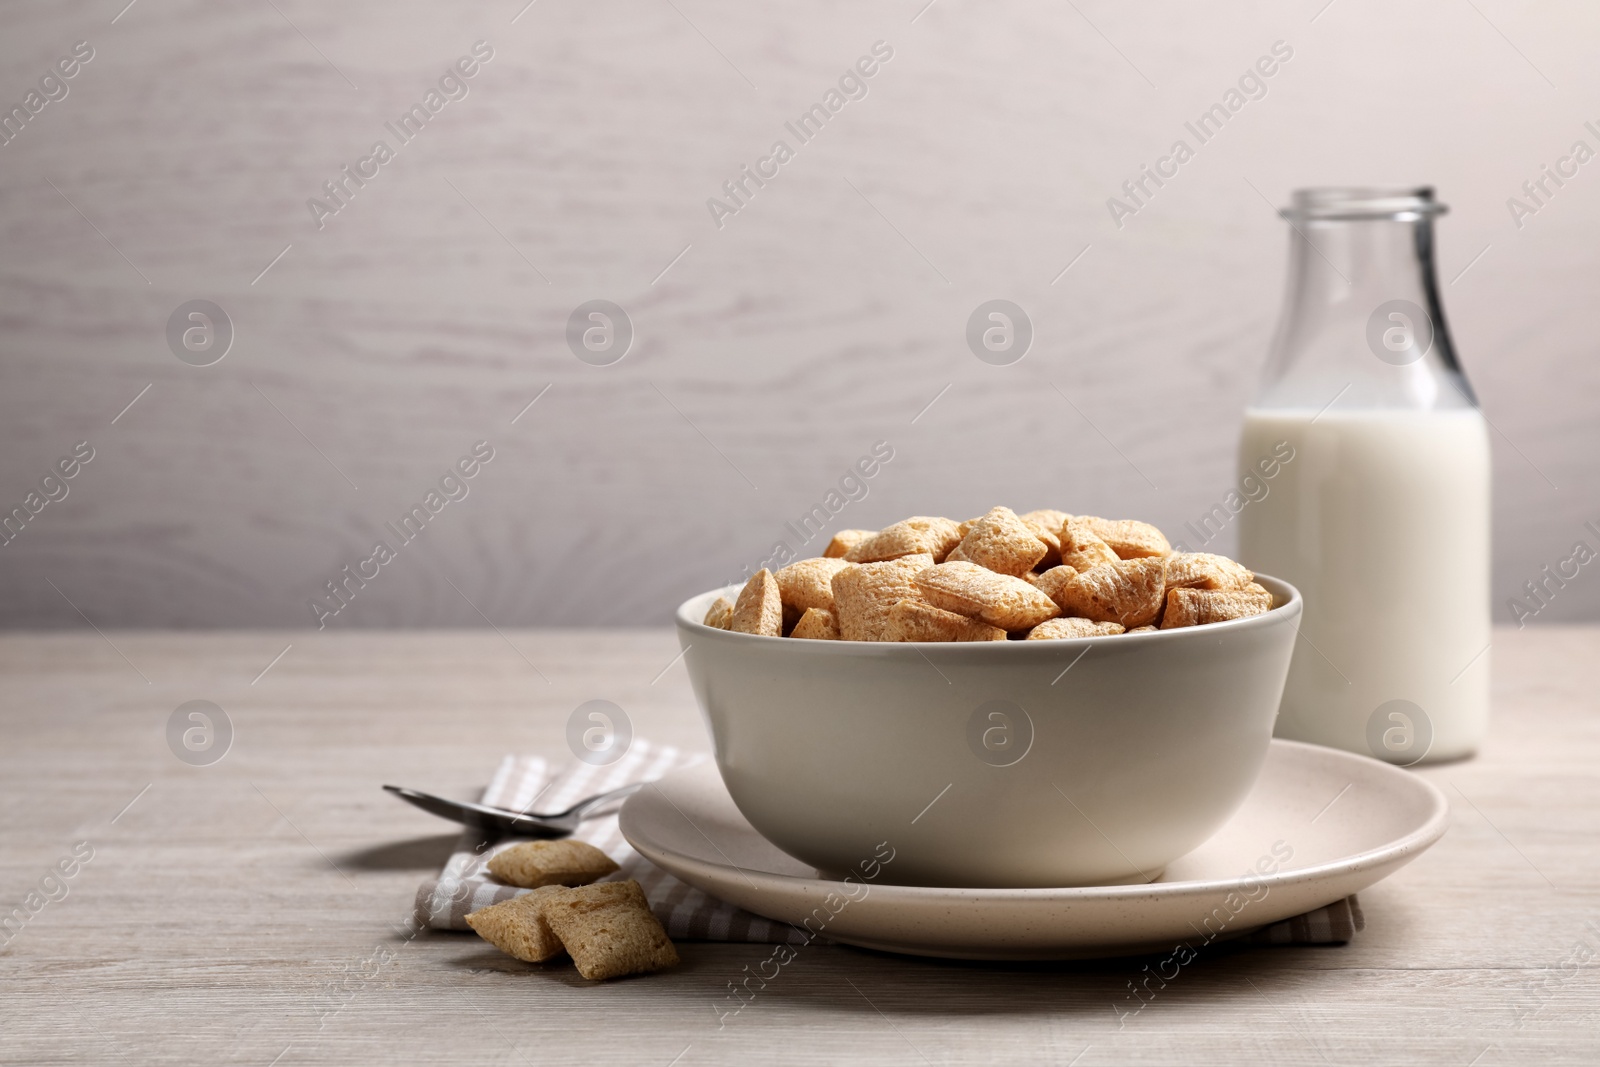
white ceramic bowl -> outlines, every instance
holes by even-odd
[[[707,591],[679,606],[677,624],[689,676],[711,732],[717,765],[734,803],[754,828],[784,851],[834,877],[852,873],[907,885],[990,887],[1112,885],[1145,882],[1209,837],[1242,803],[1264,764],[1303,606],[1298,592],[1285,582],[1258,575],[1279,605],[1264,615],[1217,624],[1140,634],[1053,641],[913,644],[793,640],[719,631],[700,622],[716,595],[736,596],[737,588]],[[893,863],[879,865],[886,848],[894,852]]]

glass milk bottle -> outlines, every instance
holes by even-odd
[[[1304,617],[1276,727],[1277,736],[1343,748],[1403,764],[1459,758],[1474,753],[1488,728],[1490,615],[1489,610],[1490,455],[1486,424],[1456,358],[1444,320],[1433,262],[1433,221],[1446,210],[1429,189],[1320,188],[1297,191],[1283,215],[1290,225],[1290,268],[1282,312],[1258,395],[1246,412],[1239,453],[1239,471],[1264,480],[1269,492],[1240,512],[1240,558],[1249,568],[1293,582],[1304,596]]]

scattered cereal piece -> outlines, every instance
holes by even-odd
[[[844,558],[855,563],[881,562],[915,554],[931,554],[937,562],[943,560],[948,553],[961,539],[958,524],[946,518],[917,516],[893,524],[857,544],[847,552]]]
[[[1046,548],[1046,553],[1036,565],[1037,569],[1046,570],[1061,563],[1061,549],[1060,530],[1070,516],[1066,513],[1052,509],[1042,509],[1018,515]]]
[[[678,964],[678,953],[653,913],[638,882],[630,880],[563,890],[551,895],[544,904],[544,918],[570,955],[584,979],[603,980]]]
[[[1115,621],[1127,629],[1152,624],[1161,613],[1164,590],[1163,576],[1166,563],[1162,556],[1103,564],[1080,573],[1064,584],[1060,592],[1063,613],[1080,616],[1097,621]]]
[[[851,564],[841,558],[820,557],[800,560],[774,572],[784,606],[802,609],[814,608],[833,609],[834,599],[831,586],[832,576]]]
[[[1165,584],[1168,590],[1182,587],[1212,590],[1241,589],[1252,583],[1254,575],[1247,569],[1227,557],[1208,553],[1175,553],[1168,557]]]
[[[1026,640],[1043,640],[1115,635],[1123,633],[1124,629],[1120,624],[1113,622],[1098,622],[1084,618],[1075,617],[1050,619],[1032,628],[1027,635]]]
[[[520,843],[495,853],[486,864],[491,874],[504,883],[523,888],[534,888],[553,885],[574,886],[588,884],[619,869],[618,865],[599,849],[587,843],[568,838],[557,840],[539,840]]]
[[[923,553],[887,561],[849,566],[840,571],[832,578],[832,588],[835,598],[835,613],[842,641],[883,641],[889,611],[899,600],[918,597],[913,580],[917,574],[933,565],[933,556]]]
[[[1033,585],[1052,599],[1060,607],[1065,607],[1061,594],[1062,587],[1078,573],[1073,567],[1063,564],[1049,569],[1032,581]]]
[[[1272,609],[1272,597],[1264,588],[1259,594],[1248,590],[1210,590],[1187,588],[1177,588],[1168,593],[1161,629],[1170,629],[1226,621],[1265,613]]]
[[[874,535],[875,531],[865,530],[849,529],[840,531],[833,536],[824,553],[824,558],[842,558],[856,545]]]
[[[526,894],[473,911],[465,917],[466,921],[483,939],[502,951],[518,959],[530,962],[543,962],[563,953],[564,949],[544,918],[543,909],[549,895],[565,891],[561,886],[547,885]]]
[[[1136,520],[1108,520],[1090,516],[1084,518],[1091,530],[1115,552],[1119,558],[1128,559],[1168,555],[1172,552],[1170,543],[1158,528],[1150,524]]]
[[[1116,562],[1121,558],[1092,529],[1087,518],[1069,517],[1063,524],[1059,535],[1061,562],[1082,572],[1104,563]]]
[[[949,642],[1006,640],[1007,634],[1005,630],[971,618],[935,607],[919,600],[905,599],[896,603],[890,611],[886,627],[886,639],[890,641],[909,642]]]
[[[958,561],[927,568],[916,576],[916,585],[922,599],[937,607],[983,621],[1006,630],[1025,630],[1061,613],[1058,606],[1045,594],[1020,578],[996,573],[973,563]]]
[[[795,638],[821,640],[840,640],[839,624],[833,611],[819,608],[807,608],[788,636]]]
[[[969,561],[1001,574],[1020,576],[1030,571],[1047,553],[1047,547],[1011,509],[1001,506],[992,509],[981,518],[961,525],[967,528],[962,539],[945,561]]]
[[[751,577],[739,594],[731,616],[730,629],[735,632],[781,637],[783,618],[782,603],[778,585],[771,571],[765,568]]]
[[[724,630],[730,629],[734,603],[724,596],[719,596],[709,609],[703,621],[705,625]]]

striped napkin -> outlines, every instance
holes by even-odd
[[[673,939],[804,944],[808,939],[788,923],[774,922],[713,898],[677,879],[639,855],[621,834],[615,813],[586,820],[572,837],[598,847],[621,866],[608,880],[637,879],[669,936]],[[614,763],[601,767],[575,761],[556,769],[541,757],[505,755],[481,798],[481,804],[517,811],[563,811],[587,797],[635,782],[658,779],[670,771],[699,763],[708,757],[635,738],[626,753]],[[422,883],[416,897],[415,923],[434,929],[469,930],[464,917],[472,911],[529,892],[496,882],[486,869],[490,856],[525,839],[515,838],[487,839],[479,829],[467,828],[439,877]]]
[[[639,855],[623,837],[614,813],[586,820],[573,836],[602,850],[621,866],[608,880],[637,879],[670,937],[683,940],[804,944],[811,940],[790,924],[769,920],[721,901],[682,882]],[[634,782],[657,779],[674,770],[702,762],[709,757],[636,738],[621,759],[604,767],[574,761],[556,768],[540,756],[504,756],[479,802],[514,811],[561,811],[590,796]],[[415,924],[439,930],[469,930],[464,917],[472,911],[529,892],[496,882],[486,869],[490,856],[524,839],[515,838],[487,839],[479,829],[467,828],[440,875],[421,884],[416,895]],[[1364,918],[1355,895],[1318,909],[1271,925],[1237,939],[1242,944],[1343,944],[1364,927]]]

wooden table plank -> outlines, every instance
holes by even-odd
[[[1600,650],[1600,627],[1496,632],[1494,730],[1478,760],[1422,770],[1452,798],[1452,829],[1436,849],[1361,896],[1369,926],[1346,948],[1208,949],[1137,1012],[1128,990],[1144,961],[1050,965],[980,964],[916,960],[829,946],[810,946],[736,1016],[726,986],[770,951],[766,946],[687,943],[678,971],[594,987],[563,967],[542,971],[505,958],[469,936],[400,931],[418,880],[440,863],[454,838],[447,826],[380,794],[385,780],[468,794],[504,751],[564,752],[564,718],[580,701],[603,696],[626,708],[640,736],[691,747],[706,741],[668,631],[291,633],[16,635],[0,638],[0,915],[11,911],[80,840],[94,856],[0,951],[0,1063],[97,1062],[271,1064],[407,1062],[530,1064],[717,1062],[1048,1063],[1594,1063],[1600,1056],[1600,777],[1600,708],[1586,669]],[[171,709],[192,698],[216,701],[237,730],[231,751],[209,768],[175,759],[163,735]]]

